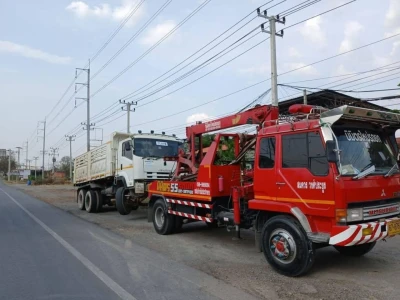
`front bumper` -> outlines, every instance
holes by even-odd
[[[371,222],[353,225],[341,226],[334,226],[332,229],[332,233],[329,242],[330,245],[343,246],[350,246],[357,245],[374,242],[388,237],[388,228],[387,223],[394,220],[399,220],[400,218],[395,217],[393,218],[389,218],[382,221]],[[372,228],[372,233],[369,235],[363,235],[362,228]]]

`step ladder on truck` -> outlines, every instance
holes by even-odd
[[[174,170],[176,163],[172,161],[165,162],[163,157],[177,155],[182,142],[174,136],[169,136],[164,133],[157,134],[152,131],[146,134],[140,131],[136,134],[116,132],[112,133],[110,141],[87,152],[75,158],[74,163],[74,174],[73,183],[77,188],[77,198],[78,207],[91,213],[100,211],[104,205],[115,206],[121,215],[126,215],[140,206],[147,206],[147,185],[155,180],[164,180],[169,179]]]
[[[164,235],[178,231],[183,224],[189,221],[203,221],[212,226],[226,226],[230,229],[235,229],[239,238],[241,228],[254,229],[256,244],[272,267],[280,273],[289,276],[298,276],[306,273],[313,265],[316,249],[326,246],[332,246],[342,254],[356,256],[364,255],[374,247],[377,241],[400,234],[400,175],[397,159],[398,149],[395,140],[395,132],[400,126],[400,114],[348,106],[344,106],[329,110],[318,107],[297,104],[290,107],[288,116],[279,116],[278,107],[268,105],[258,106],[236,114],[204,123],[197,124],[186,128],[189,150],[187,154],[181,150],[178,156],[165,158],[166,161],[175,160],[177,164],[173,178],[168,181],[155,181],[149,185],[151,220],[157,233]],[[220,133],[225,129],[246,124],[257,125],[256,134],[230,133]],[[211,145],[204,156],[202,148],[202,135],[218,130]],[[235,157],[226,161],[221,160],[221,145],[230,145]],[[254,154],[254,167],[248,171],[248,154],[252,150]]]

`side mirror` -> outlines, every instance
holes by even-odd
[[[332,162],[336,163],[338,161],[336,145],[334,141],[330,140],[328,141],[326,141],[326,155],[328,162]]]
[[[125,151],[131,151],[131,147],[130,143],[125,143]]]

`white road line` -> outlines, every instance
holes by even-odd
[[[5,194],[17,205],[37,223],[47,231],[51,235],[68,251],[107,286],[116,294],[123,300],[138,300],[129,293],[102,271],[70,244],[61,237],[30,212],[26,209],[16,200],[4,190],[0,188],[1,191]]]

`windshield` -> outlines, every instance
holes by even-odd
[[[180,143],[176,141],[165,140],[161,139],[136,138],[135,138],[134,141],[134,155],[142,157],[157,157],[178,156],[178,150]]]
[[[344,128],[332,128],[338,140],[340,152],[341,174],[344,175],[356,175],[369,168],[370,167],[375,166],[375,173],[380,174],[385,174],[396,164],[396,160],[390,148],[385,135],[378,131],[367,129]]]

